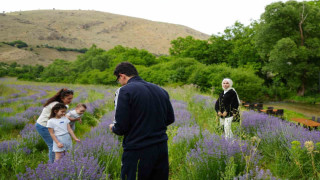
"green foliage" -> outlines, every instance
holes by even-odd
[[[111,59],[109,55],[106,52],[106,51],[100,48],[97,48],[96,45],[93,45],[86,53],[78,57],[78,58],[74,63],[76,73],[77,72],[83,72],[94,69],[97,69],[101,71],[105,70],[105,69],[110,67],[110,63]]]
[[[37,65],[33,66],[29,65],[22,65],[22,67],[15,62],[10,64],[11,65],[1,62],[0,65],[0,77],[7,76],[11,76],[18,77],[18,79],[29,80],[37,80],[40,76],[44,69],[45,68],[41,65]]]
[[[232,44],[231,48],[231,52],[226,57],[228,65],[235,67],[242,66],[250,64],[251,66],[255,67],[256,70],[260,70],[264,63],[259,56],[259,55],[255,46],[254,36],[256,32],[255,33],[255,29],[256,23],[253,23],[249,26],[245,26],[242,24],[238,22],[236,22],[232,27],[228,28],[224,31],[225,33],[226,34],[222,36],[226,39]]]
[[[225,172],[222,176],[223,176],[223,179],[233,179],[234,176],[235,178],[236,174],[236,170],[237,164],[235,164],[235,161],[233,156],[229,158],[226,165]]]
[[[1,84],[0,85],[0,96],[4,96],[3,95],[7,90],[8,89],[5,85]]]
[[[320,33],[318,30],[320,26],[319,22],[320,18],[319,14],[320,8],[309,3],[303,2],[289,1],[285,3],[281,2],[273,3],[267,6],[265,12],[261,17],[262,20],[257,29],[256,40],[257,47],[262,58],[269,61],[268,65],[263,69],[267,72],[271,72],[276,76],[285,79],[284,83],[288,85],[292,90],[296,91],[298,95],[304,95],[306,90],[307,89],[311,89],[317,81],[316,81],[319,70],[320,56],[319,50],[320,46],[319,43]]]
[[[8,73],[8,71],[9,65],[3,62],[0,62],[0,77],[6,76]]]
[[[221,84],[222,80],[228,77],[232,79],[234,83],[233,87],[235,88],[241,100],[249,101],[260,100],[262,97],[262,93],[261,88],[264,81],[254,74],[254,70],[247,68],[232,68],[223,63],[219,65],[214,65],[208,66],[200,65],[194,72],[189,80],[189,82],[200,86],[201,90],[207,91],[212,88],[214,94],[219,94],[223,91]]]
[[[170,55],[175,56],[183,57],[187,57],[194,58],[200,62],[205,63],[206,63],[207,60],[209,56],[208,52],[209,46],[208,41],[204,40],[199,40],[195,39],[191,36],[188,36],[185,38],[180,37],[175,40],[172,40],[171,43],[172,47],[169,50]]]
[[[140,76],[144,79],[148,81],[152,82],[156,84],[163,85],[171,83],[175,83],[186,84],[191,73],[196,69],[195,65],[200,63],[195,60],[190,58],[178,58],[172,57],[168,62],[160,63],[156,65],[152,66],[148,68],[138,67],[138,71],[140,72]]]
[[[311,94],[307,96],[290,96],[289,100],[290,99],[293,100],[295,102],[300,102],[305,103],[314,104],[318,102],[320,102],[320,93],[316,94]]]
[[[290,178],[295,179],[304,179],[308,177],[318,177],[319,179],[320,172],[319,174],[320,169],[319,166],[317,166],[316,162],[319,162],[320,154],[319,152],[320,148],[320,143],[315,144],[311,141],[306,141],[303,146],[299,141],[295,141],[291,142],[291,147],[289,151],[290,155],[290,162],[286,161],[286,165],[290,167],[291,169]]]
[[[33,66],[29,65],[23,65],[21,71],[19,72],[18,79],[29,80],[38,80],[36,79],[40,78],[41,73],[44,71],[44,67],[41,65],[37,65]]]
[[[41,75],[41,79],[47,82],[64,82],[73,83],[75,80],[74,76],[73,78],[74,72],[74,67],[71,62],[57,59],[51,64],[47,67],[45,68]]]
[[[43,45],[41,45],[41,47],[50,48],[51,49],[55,49],[59,51],[72,51],[76,52],[83,53],[87,52],[89,50],[86,48],[77,49],[75,48],[70,48],[62,47],[58,46],[58,47],[51,46],[47,44]],[[35,46],[38,48],[40,48],[40,47],[39,45]]]
[[[206,64],[213,64],[226,62],[229,66],[235,67],[242,66],[248,64],[254,64],[260,70],[262,63],[259,57],[258,53],[255,48],[255,43],[253,38],[255,33],[254,23],[250,26],[245,26],[237,21],[232,27],[228,27],[221,36],[215,35],[211,36],[208,40],[197,40],[190,36],[188,36],[185,38],[180,37],[175,40],[172,40],[171,43],[172,47],[169,49],[170,55],[174,56],[194,58],[200,62]]]
[[[142,65],[148,67],[152,65],[157,64],[156,57],[152,54],[145,50],[140,50],[136,48],[130,48],[124,47],[119,45],[108,51],[108,54],[112,56],[113,57],[112,64],[114,66],[115,66],[121,62],[128,61],[126,62],[130,62],[135,65]]]
[[[19,48],[28,47],[28,44],[20,40],[16,40],[18,41],[6,42],[4,42],[2,43],[7,44],[11,46],[15,46]]]
[[[210,79],[210,75],[212,75],[212,73],[211,68],[202,64],[200,65],[198,65],[195,70],[192,74],[189,80],[189,82],[198,86],[199,86],[202,91],[208,91],[212,86],[212,79]]]

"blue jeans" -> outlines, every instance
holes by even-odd
[[[55,158],[55,154],[56,153],[52,152],[53,148],[53,142],[52,137],[51,137],[47,127],[45,127],[37,123],[36,122],[35,128],[36,126],[36,129],[47,145],[49,150],[49,162],[53,163]]]

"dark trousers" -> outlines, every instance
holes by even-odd
[[[134,180],[138,178],[140,180],[168,180],[169,172],[168,150],[167,141],[166,141],[153,145],[152,145],[142,149],[125,151],[123,153],[122,159],[121,176],[122,180]]]

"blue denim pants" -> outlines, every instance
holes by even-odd
[[[49,162],[53,163],[55,159],[55,154],[56,153],[52,152],[53,148],[53,142],[52,137],[51,137],[47,127],[45,127],[37,123],[36,122],[35,128],[36,126],[36,129],[47,145],[49,150]]]

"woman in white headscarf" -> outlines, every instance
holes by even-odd
[[[224,127],[225,137],[228,138],[232,138],[233,134],[231,128],[231,124],[235,115],[236,115],[240,102],[239,98],[234,88],[232,88],[233,82],[230,78],[224,78],[222,82],[222,87],[224,91],[220,94],[218,100],[217,100],[215,105],[215,109],[217,113],[220,118],[220,125]]]

